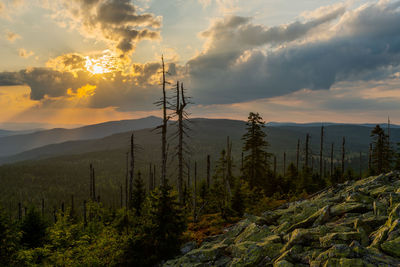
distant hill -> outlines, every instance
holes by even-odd
[[[50,205],[59,205],[61,201],[70,200],[70,194],[74,194],[77,200],[82,201],[88,196],[89,166],[91,162],[96,170],[96,181],[99,193],[106,202],[118,203],[120,186],[125,184],[126,166],[126,153],[129,148],[131,131],[90,140],[69,141],[62,143],[49,145],[27,151],[14,156],[1,158],[0,175],[0,202],[11,202],[15,204],[17,200],[40,202],[42,196],[53,201]],[[191,179],[193,179],[194,164],[196,160],[199,181],[204,179],[206,171],[206,158],[207,154],[211,155],[211,170],[213,171],[222,149],[226,148],[226,139],[228,135],[233,143],[234,171],[236,176],[239,172],[241,164],[242,136],[245,132],[245,122],[232,120],[210,119],[193,119],[191,127],[191,155],[185,158],[191,162]],[[358,174],[360,163],[359,152],[362,152],[361,166],[364,171],[367,169],[371,127],[354,125],[331,125],[325,127],[324,160],[329,161],[331,143],[335,144],[334,149],[335,165],[341,157],[341,149],[342,137],[346,136],[346,168],[351,168]],[[270,144],[268,151],[276,155],[277,159],[277,169],[278,173],[283,173],[283,153],[287,152],[287,165],[296,160],[297,139],[301,139],[301,155],[304,155],[304,141],[307,133],[311,134],[310,145],[311,151],[314,157],[314,169],[318,170],[320,137],[320,126],[307,127],[287,126],[279,127],[266,127],[267,139]],[[160,172],[160,135],[152,129],[135,130],[135,143],[141,147],[136,152],[136,164],[137,170],[141,170],[144,179],[147,183],[150,163],[155,164],[158,180]],[[172,124],[169,128],[169,139],[168,176],[172,184],[175,184],[176,171],[175,142],[172,136],[175,128]],[[392,129],[391,136],[393,142],[400,142],[400,129]],[[304,162],[304,158],[300,156],[300,168]],[[326,170],[329,172],[329,162]],[[185,168],[186,174],[189,169]]]
[[[161,123],[161,119],[156,117],[141,118],[143,119],[114,121],[91,125],[73,129],[67,129],[59,128],[48,130],[38,131],[33,133],[12,135],[9,132],[7,136],[0,137],[0,157],[8,156],[20,153],[25,151],[52,144],[75,140],[81,140],[101,138],[107,136],[117,133],[129,131],[155,127]]]

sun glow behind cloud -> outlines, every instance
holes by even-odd
[[[111,56],[107,55],[104,55],[98,58],[91,58],[88,56],[85,57],[86,61],[85,62],[85,68],[90,72],[93,74],[102,74],[112,72],[115,67],[115,63]]]

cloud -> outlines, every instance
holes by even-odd
[[[340,81],[352,81],[382,79],[386,78],[394,72],[398,72],[400,61],[400,25],[400,2],[382,1],[378,3],[365,5],[354,10],[346,11],[343,6],[333,6],[327,11],[314,13],[311,19],[305,22],[294,22],[290,24],[268,28],[264,26],[252,24],[248,18],[238,17],[229,17],[215,23],[201,35],[207,39],[204,51],[188,62],[191,83],[197,103],[234,103],[289,94],[302,89],[319,90],[327,90]],[[329,38],[311,38],[325,31],[330,31]]]
[[[0,4],[0,15],[3,15],[5,11],[5,7],[3,3],[1,1]]]
[[[75,104],[84,105],[87,107],[99,108],[114,107],[119,110],[147,110],[154,108],[153,103],[159,98],[161,77],[161,64],[158,62],[150,62],[143,64],[133,64],[127,69],[120,69],[124,66],[117,67],[119,63],[111,63],[114,67],[110,71],[98,73],[94,73],[87,62],[94,62],[98,59],[111,60],[118,60],[118,58],[106,58],[110,55],[105,50],[106,54],[97,54],[90,56],[86,56],[76,53],[63,55],[48,61],[46,68],[35,68],[25,69],[18,72],[0,72],[0,86],[22,85],[26,85],[30,87],[30,99],[41,101],[45,105],[57,103],[64,103],[72,100],[81,99],[86,100]],[[175,63],[167,62],[166,67],[169,73],[168,79],[176,79],[182,75],[183,70],[182,66],[177,66]],[[108,67],[107,62],[101,62],[101,66]]]
[[[67,95],[78,99],[87,98],[94,95],[97,86],[95,85],[94,85],[87,84],[83,86],[74,91],[70,88],[67,91]]]
[[[26,49],[22,48],[18,50],[18,52],[19,56],[24,58],[28,58],[33,55],[34,55],[34,52],[32,51],[27,51]]]
[[[62,24],[68,21],[70,27],[78,29],[82,35],[88,38],[95,38],[107,42],[111,49],[119,52],[121,56],[129,55],[135,48],[136,44],[140,41],[145,39],[152,40],[159,39],[160,35],[158,29],[161,25],[161,17],[157,17],[153,14],[148,13],[138,14],[136,6],[129,0],[81,0],[69,1],[65,0],[62,6],[52,7],[55,11],[54,18],[61,20]]]
[[[21,36],[13,32],[9,31],[8,31],[5,36],[8,41],[12,43],[16,40],[19,39],[21,39]]]

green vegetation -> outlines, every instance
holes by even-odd
[[[181,123],[177,123],[179,140],[166,141],[174,137],[166,132],[168,117],[164,116],[162,132],[163,150],[154,140],[159,137],[154,133],[144,130],[133,133],[124,133],[98,140],[71,142],[41,149],[39,154],[63,155],[61,149],[86,153],[0,166],[1,204],[8,210],[0,209],[0,266],[155,266],[179,254],[183,244],[200,245],[213,235],[223,234],[223,228],[234,224],[247,214],[260,215],[267,211],[275,209],[290,201],[306,199],[326,187],[358,179],[370,173],[378,173],[398,168],[400,160],[400,151],[396,153],[392,150],[389,137],[379,125],[371,131],[372,143],[370,154],[357,153],[345,146],[345,136],[339,139],[343,145],[335,151],[323,151],[324,133],[329,127],[321,128],[321,145],[317,146],[310,141],[311,136],[307,131],[305,144],[301,145],[298,137],[289,129],[281,141],[273,128],[265,129],[265,123],[259,114],[250,112],[246,126],[239,132],[236,125],[213,125],[208,121],[204,124],[193,124],[192,132],[185,126],[187,115],[184,110],[186,103],[178,82],[177,87],[177,106],[181,100],[185,104],[174,111],[180,116]],[[263,241],[276,257],[282,246],[273,239]],[[265,229],[253,236],[254,224],[251,229],[242,233],[256,242]],[[306,214],[296,224],[309,225],[308,217],[317,220],[316,215]],[[179,164],[168,150],[170,144],[176,145]],[[294,230],[293,226],[288,223],[277,226],[281,231]],[[219,152],[219,156],[210,169],[208,155],[215,155]],[[235,253],[246,250],[245,243],[231,251]],[[281,148],[289,144],[295,150],[289,153]],[[367,158],[371,158],[369,168],[363,168],[362,164]],[[227,137],[226,142],[219,136],[222,130]],[[166,97],[161,104],[166,115]],[[248,262],[258,262],[260,258],[253,258]],[[162,166],[153,167],[162,160]],[[283,160],[276,161],[283,154]]]

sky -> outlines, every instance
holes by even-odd
[[[153,115],[160,116],[162,112],[153,104],[161,97],[161,56],[163,54],[168,72],[167,78],[171,85],[168,94],[173,95],[173,86],[178,80],[182,82],[193,102],[189,108],[192,117],[225,118],[245,120],[250,112],[259,112],[265,121],[371,123],[386,121],[389,115],[392,122],[400,125],[400,5],[400,1],[383,0],[379,1],[358,0],[340,1],[312,0],[135,0],[0,0],[0,128],[53,127],[71,127],[108,121],[143,117]]]

